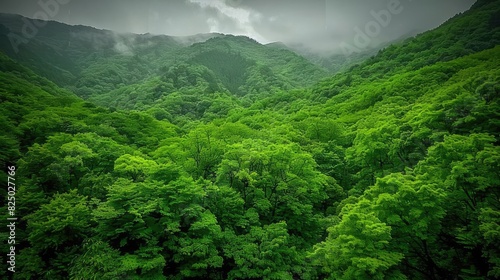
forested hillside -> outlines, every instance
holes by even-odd
[[[18,279],[435,279],[500,279],[500,64],[499,27],[500,1],[478,1],[470,10],[447,21],[442,26],[381,50],[376,56],[328,78],[325,70],[289,51],[260,44],[248,38],[217,35],[212,38],[177,40],[168,36],[128,35],[137,47],[118,53],[113,36],[103,31],[51,22],[43,32],[55,32],[34,38],[18,53],[8,51],[7,33],[15,31],[16,16],[2,15],[0,38],[0,106],[3,129],[0,138],[3,183],[15,177],[15,213],[11,216],[6,199],[2,203],[1,218],[17,217],[15,243],[15,273],[2,269],[0,277]],[[113,39],[107,47],[91,49],[84,46],[87,41],[77,36],[81,42],[54,35],[91,32]],[[61,61],[43,56],[44,47],[60,54]],[[2,242],[1,252],[11,252],[10,244]],[[2,240],[8,240],[9,232],[1,231]],[[2,263],[8,263],[6,253],[1,254]],[[10,195],[5,187],[1,191],[4,198]]]
[[[326,76],[327,71],[291,51],[263,46],[250,38],[216,34],[201,34],[189,37],[179,37],[145,34],[124,34],[82,26],[71,26],[56,22],[45,22],[43,28],[37,28],[33,38],[23,39],[23,29],[28,19],[16,15],[0,14],[0,50],[18,62],[31,69],[38,74],[51,80],[60,86],[71,90],[84,99],[93,97],[98,104],[108,106],[110,99],[114,100],[116,94],[127,100],[117,103],[118,107],[129,108],[138,102],[122,95],[130,95],[131,88],[126,86],[148,83],[151,79],[161,78],[167,72],[187,64],[195,68],[206,67],[205,71],[216,78],[222,87],[210,91],[229,91],[238,95],[252,94],[279,89],[299,88],[312,85]],[[161,97],[174,91],[183,91],[183,87],[197,85],[195,80],[205,78],[199,76],[196,70],[190,68],[184,72],[186,83],[175,84],[166,92],[160,92]],[[162,89],[157,88],[145,91],[146,95]],[[141,103],[137,109],[144,109]],[[107,102],[99,102],[104,98]],[[32,26],[37,27],[33,21]]]

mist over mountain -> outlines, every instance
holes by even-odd
[[[387,24],[383,23],[371,40],[369,47],[376,47],[381,44],[392,41],[414,30],[421,32],[437,27],[449,18],[468,9],[475,2],[471,0],[442,0],[438,1],[426,0],[415,1],[403,0],[354,0],[350,1],[328,0],[276,0],[272,1],[260,0],[175,0],[165,1],[149,0],[143,1],[90,0],[86,1],[61,1],[62,5],[57,5],[57,13],[50,13],[50,19],[73,25],[85,25],[125,33],[185,36],[197,34],[217,33],[247,36],[263,44],[274,42],[283,42],[288,45],[302,45],[316,53],[342,53],[341,43],[353,44],[359,28],[363,33],[373,23],[388,20]],[[38,12],[53,9],[50,5],[51,1],[36,2],[29,0],[3,0],[0,6],[0,12],[19,14],[33,19]],[[376,15],[388,11],[393,4],[395,13],[382,15],[380,20]]]
[[[238,94],[250,93],[247,87],[257,88],[250,82],[266,72],[264,80],[275,79],[282,81],[277,89],[289,89],[303,87],[313,84],[326,76],[327,71],[292,52],[288,50],[268,48],[249,38],[218,34],[202,34],[184,37],[144,34],[120,33],[81,26],[71,26],[55,22],[46,22],[34,38],[24,41],[15,41],[16,38],[22,38],[24,23],[32,20],[19,16],[1,14],[0,23],[4,30],[0,37],[0,49],[31,68],[37,73],[73,90],[82,97],[88,97],[105,94],[123,85],[133,84],[143,80],[164,75],[165,70],[184,63],[208,67],[208,69],[222,87]],[[271,92],[271,85],[261,85]]]
[[[119,32],[87,26],[40,20],[4,13],[0,17],[0,175],[5,185],[1,190],[0,216],[9,223],[2,231],[0,279],[284,279],[341,279],[494,280],[500,278],[500,132],[500,1],[478,0],[465,12],[456,14],[432,30],[418,31],[425,24],[433,28],[431,21],[413,26],[418,33],[394,32],[395,38],[360,35],[346,42],[346,53],[331,55],[311,50],[307,45],[279,40],[264,43],[251,36],[196,31],[197,23],[185,28],[190,34],[159,35],[137,31],[153,21]],[[172,1],[171,7],[177,7],[179,24],[187,24],[180,16],[204,11],[199,22],[223,29],[235,26],[238,32],[268,34],[255,23],[280,9],[269,1],[191,1]],[[46,0],[61,5],[59,17],[69,16],[63,6],[87,10],[72,20],[80,21],[83,15],[102,24],[114,23],[101,18],[113,1],[96,2],[92,10],[81,1]],[[378,0],[361,9],[358,2],[332,2],[343,14],[348,31],[358,11],[361,16],[367,8],[379,11]],[[129,16],[132,23],[142,23],[134,17],[153,7],[164,7],[164,1],[149,5],[122,0],[123,8],[109,15]],[[301,10],[311,18],[320,2],[288,1],[288,13]],[[407,10],[417,4],[418,10],[449,7],[448,0],[433,5],[399,2]],[[4,1],[2,8],[14,6],[11,1]],[[388,28],[409,31],[408,26]],[[137,14],[125,13],[133,6]],[[405,14],[412,19],[422,14]]]

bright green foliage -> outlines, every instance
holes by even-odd
[[[241,143],[230,146],[221,163],[218,172],[219,176],[217,182],[222,183],[238,191],[243,199],[246,209],[253,208],[258,212],[261,219],[264,223],[274,223],[283,220],[287,221],[289,230],[293,233],[313,238],[318,221],[313,208],[327,197],[324,191],[328,188],[327,177],[314,170],[315,163],[311,156],[301,152],[296,146],[284,145],[276,145],[258,141],[245,141]]]
[[[118,251],[111,248],[110,246],[103,242],[98,240],[88,239],[83,242],[82,247],[83,252],[75,261],[75,265],[70,268],[70,275],[71,279],[114,279],[125,276],[124,274],[120,275],[120,256]]]
[[[363,272],[362,266],[344,265],[350,269],[340,267],[343,260],[355,258],[337,257],[339,253],[351,252],[355,255],[359,254],[354,246],[347,246],[349,238],[341,236],[343,227],[358,233],[371,228],[372,226],[355,224],[349,225],[353,218],[362,215],[371,215],[390,229],[390,238],[385,239],[386,250],[378,256],[393,252],[401,257],[391,264],[398,268],[397,275],[403,272],[408,275],[422,275],[426,278],[444,277],[458,265],[462,270],[458,272],[463,277],[473,277],[479,273],[495,277],[498,263],[498,251],[490,242],[497,239],[494,207],[498,207],[498,193],[499,176],[498,172],[499,150],[492,145],[493,137],[482,134],[473,134],[469,136],[450,135],[444,141],[430,148],[426,160],[420,162],[412,175],[392,174],[377,180],[376,184],[365,191],[361,199],[354,204],[345,206],[341,222],[330,229],[330,237],[317,248],[313,256],[321,261],[318,265],[333,267],[324,271],[336,280],[342,277],[352,277],[347,274],[340,276],[338,272],[354,273],[353,279],[373,278],[378,276],[361,276]],[[477,258],[484,258],[492,265],[488,271],[484,269],[484,263],[476,262]],[[392,272],[386,272],[383,277],[389,277]],[[369,237],[357,237],[363,240]],[[467,268],[467,263],[474,264]],[[370,220],[364,217],[363,221]]]
[[[138,156],[133,156],[129,154],[124,154],[126,155],[121,156],[115,161],[115,165],[114,169],[116,173],[122,177],[129,178],[135,181],[141,180],[145,175],[151,173],[153,169],[154,169],[158,166],[154,161],[148,160]]]
[[[30,231],[29,240],[35,248],[43,250],[49,248],[56,248],[66,243],[76,245],[79,240],[84,237],[89,229],[90,221],[90,210],[87,204],[86,198],[76,194],[76,190],[65,194],[56,195],[48,204],[44,205],[36,212],[26,217]]]
[[[40,209],[25,217],[29,233],[26,240],[30,242],[30,247],[21,251],[19,259],[26,262],[19,267],[22,272],[19,276],[23,278],[58,279],[65,279],[68,275],[67,269],[71,264],[72,257],[81,253],[80,245],[90,234],[90,228],[92,224],[90,215],[91,211],[87,198],[77,194],[76,189],[70,192],[62,194],[56,194],[48,203],[41,206]]]
[[[205,200],[205,204],[216,217],[218,222],[222,229],[231,228],[243,230],[249,226],[249,220],[245,215],[244,200],[236,190],[227,186],[208,185],[206,189],[207,195]],[[227,209],[231,209],[231,211],[227,211]]]
[[[346,70],[316,84],[327,72],[277,44],[263,46],[248,38],[214,34],[179,39],[166,36],[119,34],[51,22],[14,57],[6,32],[21,33],[22,19],[18,16],[0,14],[0,120],[3,129],[0,135],[0,162],[5,166],[16,165],[16,279],[452,279],[500,279],[500,149],[500,91],[499,1],[480,0],[468,12],[458,15],[435,30],[390,46],[366,60],[348,68],[342,58],[331,58],[329,68]],[[5,221],[9,205],[1,204],[0,213]],[[0,243],[0,251],[8,253],[10,244]],[[115,50],[116,40],[121,40],[125,48]],[[7,241],[9,233],[3,229],[0,236]],[[2,279],[10,276],[4,268],[0,273]],[[0,176],[7,183],[6,168]],[[7,197],[7,188],[1,188],[0,193]],[[5,265],[7,256],[0,254],[0,259]]]
[[[263,228],[257,227],[252,227],[247,235],[235,237],[233,233],[229,232],[226,237],[227,242],[224,248],[225,256],[234,260],[236,267],[228,275],[228,279],[293,279],[292,275],[298,267],[292,266],[296,261],[297,253],[295,248],[290,246],[290,242],[286,223],[280,222],[281,223],[271,224]]]
[[[498,209],[498,202],[500,177],[498,173],[499,167],[500,151],[497,146],[493,145],[495,139],[491,136],[484,134],[472,134],[468,136],[453,135],[445,138],[444,142],[436,145],[429,150],[428,158],[419,165],[417,171],[422,174],[421,180],[439,182],[442,189],[446,191],[447,195],[445,202],[447,215],[443,224],[447,232],[452,235],[455,241],[462,246],[460,262],[467,262],[479,257],[484,258],[492,264],[492,269],[488,274],[495,274],[495,264],[498,258],[498,251],[489,245],[483,230],[492,224],[487,217],[491,217],[491,209]],[[479,270],[484,269],[477,264],[474,269]],[[465,269],[462,274],[467,275],[468,273]],[[487,270],[482,271],[485,275]]]
[[[330,234],[326,242],[316,248],[314,257],[319,259],[317,264],[323,267],[323,270],[329,275],[328,279],[406,279],[401,273],[393,268],[403,259],[403,254],[389,250],[389,243],[391,240],[391,228],[379,220],[373,213],[364,214],[361,209],[354,208],[342,217],[342,221],[337,225],[330,229]],[[361,201],[360,204],[365,204],[369,201]]]

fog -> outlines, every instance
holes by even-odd
[[[248,36],[264,44],[272,42],[281,42],[321,52],[340,52],[346,49],[354,51],[375,47],[383,43],[437,27],[451,17],[468,9],[475,2],[471,0],[304,0],[145,0],[139,1],[121,0],[3,0],[0,4],[0,12],[20,14],[32,18],[45,18],[75,25],[79,24],[120,32],[163,34],[177,36],[183,36],[213,32]]]

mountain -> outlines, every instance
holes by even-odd
[[[107,69],[99,69],[98,75],[113,75],[112,79],[117,79],[119,74],[132,82],[140,80],[154,71],[143,61],[134,60],[134,56],[130,55],[132,46],[144,51],[145,56],[154,56],[155,47],[161,46],[162,51],[166,52],[181,48],[182,44],[167,36],[161,36],[153,37],[149,35],[119,34],[104,30],[98,30],[94,28],[82,26],[71,26],[55,22],[43,22],[43,28],[36,28],[34,21],[16,15],[0,14],[0,28],[3,32],[0,36],[0,43],[2,51],[17,61],[30,68],[37,73],[52,80],[61,86],[73,86],[83,82],[98,68],[106,61]],[[22,33],[24,26],[34,26],[33,33],[37,35],[30,38]],[[105,81],[99,81],[100,86],[106,86]],[[120,69],[120,73],[112,73]]]
[[[26,279],[443,279],[500,279],[500,206],[498,202],[500,195],[500,60],[499,27],[500,1],[480,0],[468,12],[460,13],[439,27],[384,48],[371,57],[331,77],[306,59],[275,44],[266,47],[246,37],[222,35],[200,35],[184,41],[168,36],[117,34],[86,27],[47,23],[46,36],[35,37],[16,54],[6,43],[11,30],[16,30],[16,16],[2,16],[2,52],[0,56],[1,166],[0,176],[7,185],[0,192],[7,199],[2,202],[2,219],[19,218],[1,236],[12,243],[3,242],[0,246],[2,264],[8,266],[0,271],[1,278]],[[73,31],[101,35],[105,44],[89,50],[91,39],[62,39]],[[57,53],[51,60],[47,49]],[[51,80],[55,73],[67,73]]]
[[[84,98],[95,97],[107,92],[148,79],[154,76],[158,77],[164,74],[163,70],[184,63],[206,67],[227,90],[235,94],[244,95],[249,93],[248,86],[253,84],[256,78],[265,75],[269,81],[277,79],[284,82],[276,89],[288,89],[308,86],[326,76],[326,71],[290,51],[267,48],[248,38],[217,34],[202,34],[185,37],[157,36],[149,34],[140,35],[132,34],[118,34],[110,31],[81,26],[71,26],[55,22],[40,22],[41,28],[36,27],[37,22],[20,16],[5,14],[0,14],[0,50],[37,73],[52,80],[61,86],[69,88]],[[35,27],[36,35],[32,40],[23,35],[23,27],[30,24]],[[263,85],[261,91],[273,91],[268,83]]]
[[[289,50],[294,52],[307,59],[311,62],[325,69],[327,69],[330,74],[335,74],[346,70],[350,67],[358,63],[362,62],[370,57],[375,55],[379,49],[368,49],[363,51],[359,53],[354,53],[348,56],[342,53],[320,52],[312,50],[300,44],[292,44],[288,45],[281,42],[268,43],[267,46],[278,49]]]
[[[281,42],[275,42],[265,45],[273,48],[289,50],[294,52],[302,56],[311,62],[323,68],[327,69],[329,73],[334,74],[348,70],[349,68],[366,60],[371,57],[375,56],[379,50],[383,49],[392,45],[397,44],[409,38],[415,37],[417,34],[422,33],[415,30],[405,34],[402,36],[392,41],[381,44],[374,48],[369,48],[358,53],[355,52],[348,55],[342,53],[325,51],[321,52],[315,51],[300,44],[294,44],[288,45]]]

